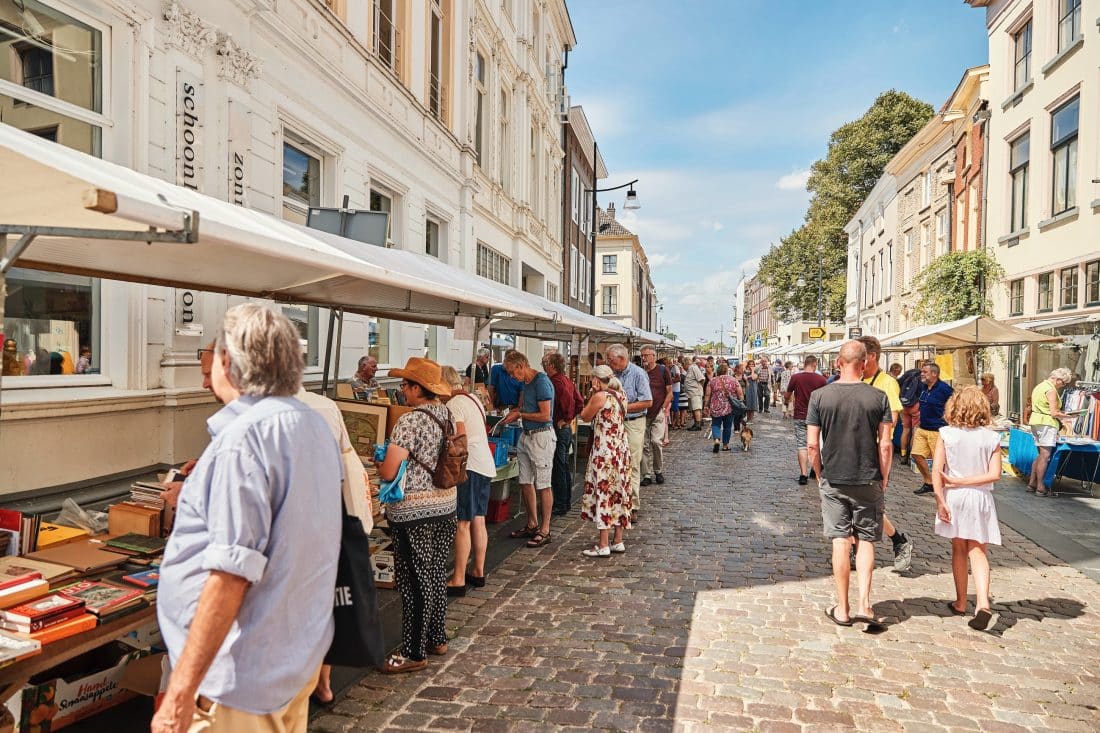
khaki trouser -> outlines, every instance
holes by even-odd
[[[281,710],[265,715],[249,713],[226,707],[200,696],[188,733],[306,733],[308,724],[309,698],[315,688],[320,668],[311,676],[309,681],[293,699]]]
[[[658,473],[663,473],[663,442],[667,433],[667,424],[663,410],[656,418],[646,418],[646,428],[644,440],[644,449],[641,467],[641,474],[642,478],[653,477]]]
[[[633,503],[632,508],[637,512],[640,508],[640,498],[639,494],[641,475],[641,469],[646,431],[646,420],[643,416],[636,419],[626,421],[626,429],[629,448],[631,455],[631,479],[630,486]]]

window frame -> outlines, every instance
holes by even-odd
[[[1017,92],[1032,81],[1033,27],[1033,18],[1029,17],[1013,34],[1013,57],[1014,81],[1013,92]],[[1025,54],[1020,54],[1021,40],[1026,41],[1026,50]],[[1024,73],[1022,79],[1020,73],[1021,63],[1023,63]]]
[[[1079,290],[1080,280],[1079,268],[1076,264],[1070,267],[1062,268],[1059,272],[1059,310],[1075,309],[1079,306],[1080,300],[1080,294]]]
[[[1085,307],[1100,305],[1100,259],[1086,262],[1084,265],[1085,271]]]
[[[1054,271],[1050,271],[1045,273],[1041,273],[1037,276],[1036,313],[1052,312],[1053,308],[1053,286]],[[1044,306],[1044,295],[1046,304]]]
[[[507,286],[511,286],[511,259],[482,241],[478,241],[476,255],[476,273],[480,276]]]
[[[611,274],[617,274],[617,254],[604,254],[602,257],[602,273],[606,275]]]
[[[1059,54],[1068,48],[1081,37],[1081,24],[1082,4],[1081,0],[1059,0],[1058,7],[1057,40],[1057,50]],[[1069,33],[1064,32],[1068,29]]]
[[[1024,279],[1020,278],[1009,282],[1008,297],[1008,308],[1010,316],[1018,316],[1023,315],[1024,309]]]
[[[397,5],[400,0],[372,0],[372,22],[371,49],[380,64],[389,69],[396,74],[400,74],[397,47],[398,30],[397,25]],[[388,46],[389,60],[385,58],[382,52],[382,25],[380,21],[384,16],[387,20],[389,31]],[[382,3],[389,3],[389,15],[386,15],[382,8]]]
[[[1009,149],[1010,217],[1010,232],[1022,231],[1027,225],[1027,210],[1030,169],[1030,129],[1008,142]],[[1014,159],[1017,146],[1025,143],[1027,152],[1022,161],[1017,161],[1014,166]],[[1019,199],[1017,199],[1017,179],[1019,175],[1021,189]]]
[[[603,285],[601,292],[601,311],[602,315],[618,315],[618,300],[617,295],[618,285]]]
[[[1080,96],[1076,95],[1050,112],[1051,126],[1051,176],[1052,184],[1051,215],[1056,216],[1076,208],[1077,184],[1077,169],[1079,162]],[[1055,138],[1055,118],[1070,107],[1076,105],[1076,120],[1072,133],[1063,133],[1060,137]],[[1064,155],[1062,166],[1065,175],[1059,176],[1059,158]],[[1058,209],[1059,193],[1061,195],[1063,206]]]

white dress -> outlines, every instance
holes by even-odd
[[[985,485],[949,488],[945,490],[945,499],[952,517],[951,523],[944,522],[937,516],[935,522],[935,531],[938,535],[950,538],[961,538],[979,542],[1000,545],[1001,537],[992,491],[994,485],[990,483]],[[946,452],[946,472],[949,477],[962,477],[986,473],[991,455],[995,452],[1000,453],[1000,435],[986,428],[963,428],[948,426],[940,429],[939,435]]]

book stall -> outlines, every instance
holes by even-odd
[[[374,246],[301,227],[66,148],[7,126],[0,129],[0,294],[12,266],[317,306],[371,316],[456,328],[456,337],[474,341],[484,327],[561,338],[602,332],[626,341],[626,328],[493,282],[416,253]],[[127,495],[113,497],[106,519],[92,515],[88,527],[75,527],[32,512],[0,511],[0,706],[7,702],[0,729],[28,733],[58,729],[138,694],[157,694],[161,643],[155,620],[158,566],[173,519],[162,482],[135,482]],[[347,420],[355,426],[352,437],[368,473],[374,470],[369,459],[404,408],[375,397],[374,401],[338,400]],[[374,497],[376,535],[371,536],[379,584],[393,583],[393,567],[384,515]],[[498,461],[507,472],[507,449],[498,446]],[[0,334],[3,330],[3,301],[0,297]]]

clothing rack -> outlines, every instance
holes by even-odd
[[[1097,397],[1100,392],[1100,383],[1078,382],[1073,388],[1067,389],[1063,395],[1063,410],[1068,411],[1084,410],[1084,412],[1076,417],[1072,427],[1074,433],[1079,436],[1087,437],[1093,440],[1100,440],[1100,401]]]

